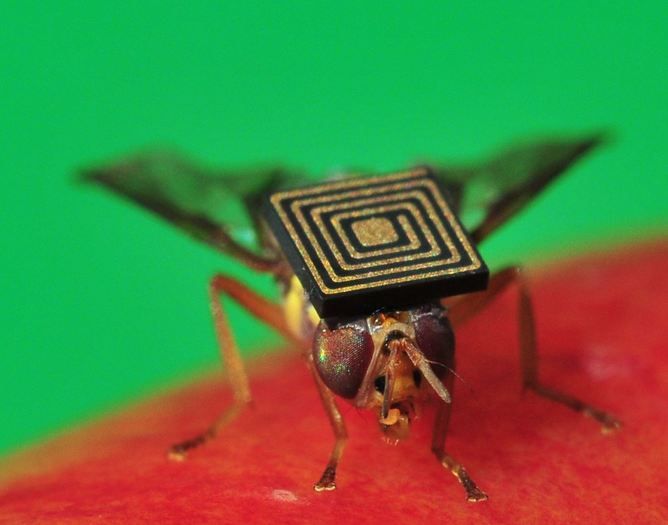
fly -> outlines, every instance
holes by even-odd
[[[82,173],[84,179],[101,185],[140,204],[200,240],[258,272],[272,274],[282,292],[282,303],[273,303],[234,278],[217,274],[209,282],[209,299],[220,351],[234,394],[234,402],[203,433],[170,447],[169,457],[181,461],[193,449],[211,440],[250,404],[252,398],[247,375],[220,297],[231,298],[260,320],[278,331],[302,351],[335,434],[334,446],[323,473],[313,487],[317,492],[336,489],[336,472],[347,438],[345,423],[337,404],[337,398],[374,412],[381,435],[390,444],[409,438],[411,424],[427,403],[437,403],[431,448],[438,462],[458,480],[471,503],[488,499],[461,463],[445,450],[455,369],[455,330],[512,285],[518,289],[519,353],[523,387],[594,419],[606,433],[621,427],[616,417],[540,382],[533,309],[529,287],[519,266],[508,267],[490,275],[477,247],[573,163],[601,142],[598,136],[574,140],[551,140],[513,148],[471,167],[427,166],[381,176],[342,175],[319,184],[303,184],[309,179],[293,171],[273,169],[246,172],[205,169],[172,152],[144,153]],[[256,246],[248,246],[249,233]],[[241,205],[244,214],[233,211]]]

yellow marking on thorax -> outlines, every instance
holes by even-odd
[[[293,275],[290,280],[288,288],[283,300],[284,315],[288,326],[292,333],[299,338],[306,336],[305,332],[318,326],[320,319],[313,306],[308,303],[301,283],[297,277]]]

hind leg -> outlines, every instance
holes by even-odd
[[[523,276],[520,267],[508,267],[492,276],[488,289],[484,292],[469,295],[464,297],[452,305],[449,316],[453,326],[457,327],[480,311],[510,285],[514,283],[518,286],[519,295],[518,304],[520,355],[523,387],[531,390],[541,396],[564,405],[593,419],[601,424],[601,428],[604,433],[610,432],[620,428],[621,422],[611,414],[590,405],[571,395],[547,386],[542,383],[539,378],[539,358],[537,350],[533,307],[527,283]]]

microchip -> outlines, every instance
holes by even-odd
[[[378,176],[347,179],[272,193],[265,211],[265,218],[292,268],[304,287],[312,304],[321,317],[366,315],[383,308],[401,308],[422,304],[442,297],[486,289],[489,272],[472,242],[450,206],[438,182],[427,169],[420,169]]]

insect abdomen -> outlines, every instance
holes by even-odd
[[[313,333],[321,320],[315,310],[306,297],[304,290],[298,278],[293,275],[290,279],[283,300],[283,306],[284,314],[288,327],[295,336],[300,339],[312,337]]]

